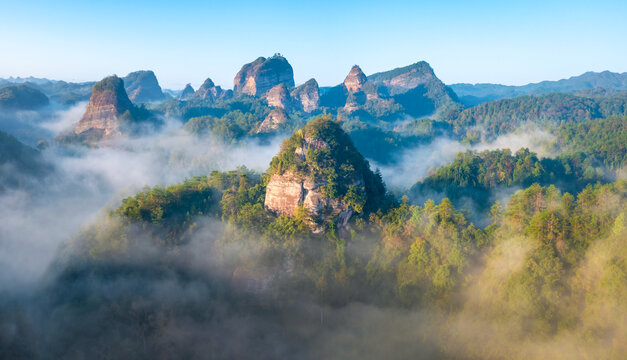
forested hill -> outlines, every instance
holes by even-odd
[[[578,122],[586,120],[611,116],[627,116],[627,92],[620,92],[609,96],[586,97],[573,95],[556,93],[538,96],[532,95],[523,96],[511,99],[504,99],[483,104],[463,110],[459,109],[453,110],[442,116],[442,120],[453,125],[455,133],[464,134],[472,127],[477,126],[481,134],[475,133],[475,136],[482,136],[488,139],[510,132],[527,123],[556,128],[562,123],[571,122]]]
[[[464,104],[468,106],[473,106],[484,102],[530,94],[538,95],[557,92],[568,93],[589,89],[601,88],[615,90],[627,90],[627,73],[616,73],[608,71],[601,72],[587,72],[581,75],[556,81],[545,81],[519,86],[511,86],[495,84],[466,84],[462,83],[450,85],[450,86]]]
[[[9,188],[23,187],[51,171],[51,166],[44,161],[38,151],[22,143],[12,136],[0,130],[0,193]]]

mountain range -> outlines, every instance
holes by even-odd
[[[556,92],[565,92],[570,93],[587,89],[594,89],[599,88],[619,90],[627,90],[627,72],[621,73],[616,73],[608,71],[601,72],[587,72],[581,75],[555,81],[545,81],[519,86],[514,86],[486,83],[474,84],[460,83],[449,85],[452,90],[457,94],[462,103],[467,106],[473,106],[484,102],[506,98],[511,98],[524,95],[539,95]]]

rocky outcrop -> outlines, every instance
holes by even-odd
[[[195,92],[192,86],[188,83],[179,95],[178,98],[180,100],[186,100],[192,97],[195,93]]]
[[[114,75],[106,78],[94,85],[92,89],[92,94],[85,113],[74,129],[74,133],[78,135],[84,134],[88,132],[99,138],[109,138],[117,136],[121,134],[121,129],[122,117],[129,118],[134,107],[126,93],[123,80]]]
[[[368,80],[376,84],[385,86],[392,90],[393,93],[399,92],[402,89],[413,89],[422,84],[435,80],[440,81],[435,75],[433,70],[427,62],[421,61],[405,67],[399,68],[384,72],[376,73],[369,76]]]
[[[361,156],[348,136],[341,128],[339,124],[327,117],[321,117],[308,124],[302,129],[297,131],[283,143],[280,153],[272,160],[269,172],[270,179],[266,187],[264,205],[267,210],[273,213],[291,216],[296,214],[298,208],[303,208],[308,216],[310,225],[314,232],[322,232],[328,222],[332,221],[338,229],[346,229],[349,221],[356,213],[363,213],[377,206],[385,194],[385,189],[380,179],[373,174],[367,161]]]
[[[194,99],[207,100],[213,100],[226,99],[232,96],[232,90],[223,90],[220,86],[216,86],[213,81],[208,77],[203,84],[198,89],[193,96]]]
[[[134,102],[151,102],[162,101],[166,98],[161,88],[153,71],[138,71],[130,73],[124,78],[125,89],[129,98]]]
[[[292,100],[290,95],[285,84],[282,83],[275,86],[266,92],[265,98],[269,106],[284,109],[288,111],[292,109]]]
[[[257,96],[263,95],[270,89],[279,84],[285,84],[289,89],[295,86],[294,82],[293,69],[286,59],[278,54],[276,54],[272,57],[268,58],[260,57],[253,62],[244,65],[236,75],[234,81],[234,92]]]
[[[308,113],[317,110],[320,106],[320,95],[319,86],[316,80],[312,78],[302,85],[297,87],[291,92],[291,96],[293,100],[298,102],[303,110]]]
[[[344,85],[348,92],[351,93],[356,92],[361,90],[362,86],[366,83],[367,79],[366,76],[358,65],[354,65],[347,76],[344,81]]]
[[[284,109],[280,108],[272,110],[266,117],[262,123],[259,126],[256,132],[259,133],[267,133],[275,131],[282,127],[288,120],[288,117]]]
[[[309,178],[297,175],[291,172],[287,172],[281,175],[277,174],[272,176],[266,188],[266,196],[264,204],[267,209],[279,213],[289,215],[294,215],[297,208],[302,206],[312,217],[312,229],[316,232],[321,232],[323,229],[321,221],[314,221],[324,214],[324,217],[334,218],[338,228],[345,228],[355,211],[342,199],[328,197],[323,194],[320,189],[325,183],[321,182],[316,183]],[[354,184],[363,188],[363,182]]]
[[[428,63],[422,61],[411,65],[384,72],[373,74],[368,77],[368,81],[383,88],[394,98],[395,102],[403,106],[407,114],[413,116],[424,116],[439,110],[444,107],[458,103],[458,99],[454,92],[439,79],[436,76],[433,70]]]

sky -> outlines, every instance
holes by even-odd
[[[179,89],[190,82],[196,89],[208,76],[224,88],[232,88],[233,78],[242,65],[260,57],[281,53],[293,65],[296,84],[302,83],[314,76],[323,87],[341,83],[353,64],[359,64],[366,74],[393,69],[423,60],[429,62],[438,77],[446,83],[498,83],[512,85],[565,78],[589,71],[627,72],[627,0],[513,1],[371,1],[210,1],[179,0],[175,1],[72,1],[0,0],[0,77],[31,76],[70,81],[95,81],[112,74],[123,76],[132,71],[143,69],[154,70],[163,88]]]

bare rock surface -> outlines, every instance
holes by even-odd
[[[294,79],[293,70],[287,59],[277,54],[269,58],[260,57],[251,63],[245,64],[236,75],[234,81],[234,92],[257,96],[262,96],[269,90],[275,86],[282,83],[291,88],[295,86]]]
[[[344,81],[344,85],[349,93],[354,92],[360,91],[362,87],[367,81],[367,77],[366,76],[358,65],[354,65],[347,76]]]
[[[308,113],[317,110],[320,106],[320,93],[319,86],[316,80],[312,78],[303,84],[297,87],[291,92],[291,96],[293,100],[298,102],[303,110]]]
[[[106,78],[94,85],[88,106],[84,115],[74,129],[74,133],[78,135],[88,132],[98,133],[100,138],[109,138],[117,136],[121,134],[121,128],[122,118],[125,114],[130,115],[133,105],[126,93],[123,80],[114,75]]]

